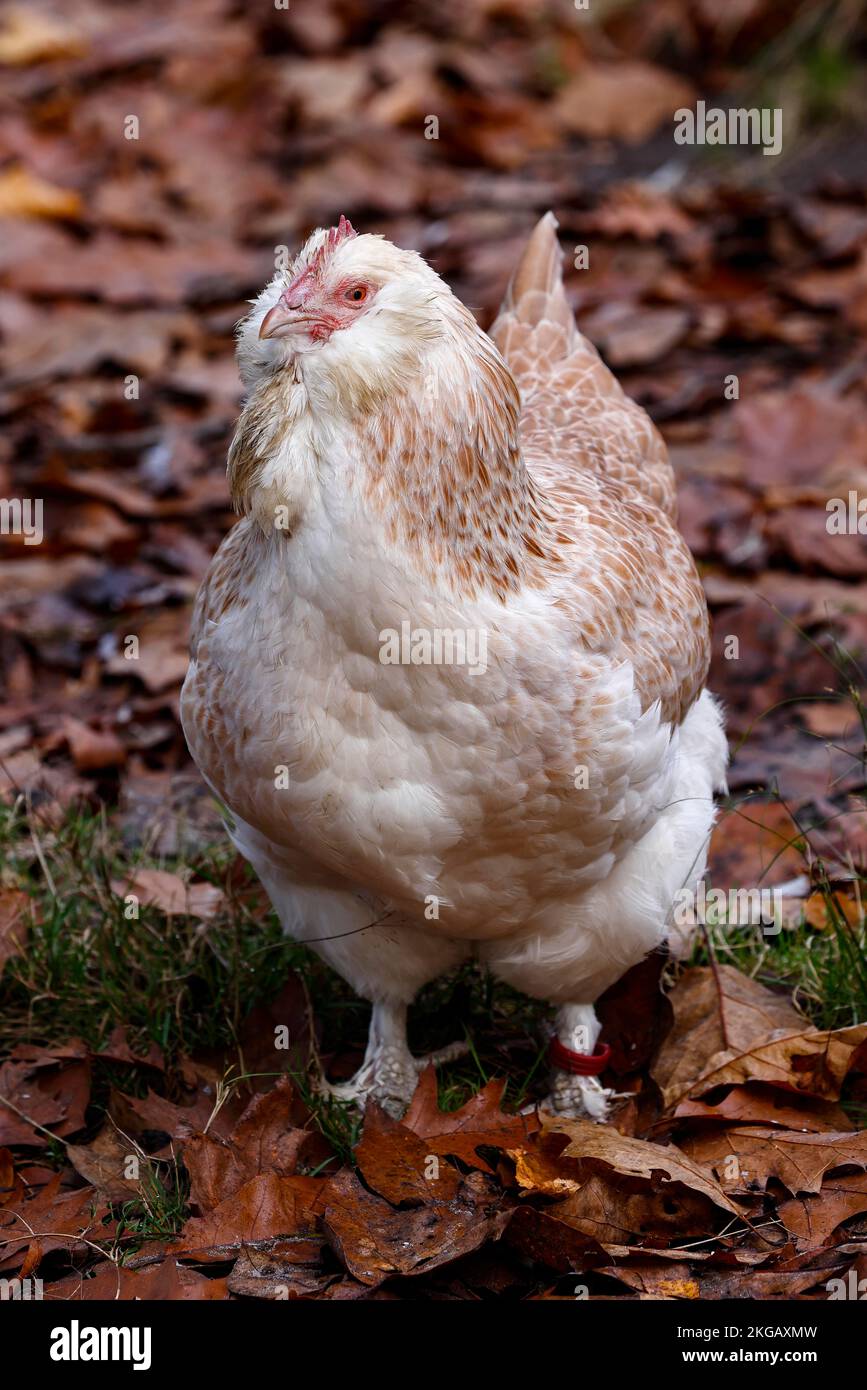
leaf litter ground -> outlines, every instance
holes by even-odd
[[[867,1273],[863,654],[867,645],[867,547],[862,536],[828,534],[826,501],[866,487],[867,199],[860,132],[817,120],[831,105],[845,119],[845,82],[823,87],[772,5],[759,1],[736,27],[684,0],[654,19],[639,5],[587,26],[554,5],[419,4],[409,27],[384,5],[362,20],[350,0],[240,14],[223,0],[116,8],[91,0],[54,17],[9,10],[0,26],[0,225],[1,494],[44,498],[46,537],[37,549],[0,535],[0,787],[4,860],[0,884],[0,1274],[42,1277],[47,1298],[574,1298],[825,1298],[831,1277]],[[308,1063],[349,1075],[363,1043],[365,1011],[280,934],[244,868],[221,851],[220,819],[189,766],[176,714],[192,595],[230,519],[223,464],[240,394],[231,355],[233,322],[273,269],[274,248],[339,215],[421,249],[488,324],[530,224],[553,205],[566,247],[589,245],[590,267],[566,271],[582,327],[665,432],[678,475],[682,526],[699,561],[716,626],[711,685],[726,701],[732,744],[731,791],[712,844],[711,881],[726,888],[785,888],[783,929],[774,936],[721,921],[675,942],[676,962],[648,961],[601,1002],[619,1102],[607,1127],[518,1113],[544,1093],[544,1013],[467,973],[427,993],[416,1021],[418,1048],[452,1041],[436,1030],[457,1017],[468,1025],[470,1058],[422,1081],[406,1119],[349,1115],[312,1094]],[[674,109],[732,81],[749,106],[757,83],[775,79],[769,38],[806,122],[776,183],[764,161],[704,164],[663,130]],[[111,135],[120,108],[144,115],[139,144]],[[837,55],[837,77],[864,60],[856,40]],[[137,932],[122,914],[129,891],[144,904]],[[422,138],[430,111],[439,112],[439,139]]]

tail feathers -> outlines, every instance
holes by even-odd
[[[566,296],[562,274],[562,255],[557,235],[557,220],[549,210],[536,224],[511,280],[498,316],[491,330],[491,336],[511,365],[513,356],[526,364],[527,357],[552,361],[567,356],[578,345],[579,339],[573,314]]]
[[[521,440],[525,459],[538,468],[559,470],[562,481],[584,472],[615,480],[618,486],[651,501],[673,519],[676,514],[675,485],[665,443],[646,413],[626,396],[592,343],[578,330],[565,293],[556,219],[550,211],[535,225],[510,283],[503,305],[490,333],[518,386],[521,398]]]

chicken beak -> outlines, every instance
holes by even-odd
[[[299,321],[296,310],[291,309],[281,298],[270,310],[265,316],[261,323],[258,336],[261,340],[273,337],[282,331],[289,332],[302,330],[305,326],[303,321]]]

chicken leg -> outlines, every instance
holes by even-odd
[[[374,1002],[365,1057],[360,1069],[349,1082],[335,1085],[322,1078],[320,1089],[337,1100],[356,1104],[362,1109],[368,1098],[375,1100],[392,1118],[401,1118],[412,1099],[420,1073],[429,1065],[447,1062],[465,1054],[469,1049],[467,1042],[456,1042],[423,1057],[415,1057],[410,1052],[407,1039],[407,1005],[398,1003]]]
[[[542,1102],[542,1109],[569,1116],[585,1115],[597,1121],[604,1121],[607,1117],[609,1103],[614,1093],[603,1087],[597,1074],[577,1074],[555,1064],[551,1072],[551,1088],[547,1099]],[[557,1011],[554,1035],[561,1045],[571,1053],[587,1056],[594,1053],[601,1028],[592,1005],[564,1005]]]

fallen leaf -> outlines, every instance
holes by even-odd
[[[31,9],[15,7],[5,13],[0,31],[0,65],[21,66],[80,55],[86,48],[83,36],[69,25],[56,17]]]
[[[583,1199],[583,1211],[573,1219],[565,1201],[555,1207],[540,1209],[529,1206],[518,1206],[504,1236],[505,1241],[525,1259],[563,1273],[568,1273],[583,1268],[589,1256],[604,1256],[606,1236],[614,1243],[627,1232],[616,1212],[609,1218],[606,1208],[609,1199],[606,1184],[591,1178],[578,1195]],[[583,1213],[594,1199],[597,1185],[601,1192],[589,1221],[582,1220]]]
[[[687,1098],[679,1103],[674,1112],[675,1119],[690,1123],[710,1122],[770,1125],[819,1133],[841,1131],[847,1127],[847,1115],[839,1105],[805,1096],[792,1097],[788,1092],[758,1083],[734,1086],[717,1101]]]
[[[457,1111],[445,1113],[439,1110],[437,1104],[437,1087],[435,1070],[431,1066],[422,1074],[410,1107],[402,1123],[409,1130],[423,1139],[429,1152],[434,1155],[453,1156],[485,1172],[492,1172],[491,1167],[477,1151],[483,1147],[505,1150],[518,1147],[540,1127],[535,1117],[522,1115],[507,1115],[499,1108],[506,1083],[499,1081],[489,1082],[481,1091]]]
[[[261,1248],[244,1250],[235,1263],[228,1280],[228,1288],[231,1293],[241,1296],[280,1300],[317,1298],[323,1296],[336,1283],[353,1284],[360,1295],[369,1293],[369,1289],[355,1281],[347,1280],[333,1269],[324,1270],[319,1259],[321,1241],[293,1247],[278,1239]],[[312,1257],[303,1262],[294,1258],[299,1250]]]
[[[72,1303],[87,1301],[195,1301],[224,1300],[228,1298],[227,1280],[223,1277],[211,1278],[178,1264],[175,1260],[169,1258],[140,1270],[104,1261],[85,1275],[73,1275],[46,1285],[42,1294],[46,1301],[60,1301]]]
[[[646,1067],[672,1027],[673,1013],[668,995],[664,992],[661,981],[667,962],[666,951],[658,950],[651,953],[603,994],[595,1006],[605,1039],[612,1048],[608,1066],[615,1075],[622,1076]]]
[[[569,1141],[560,1156],[604,1164],[620,1175],[644,1178],[663,1191],[671,1184],[678,1184],[736,1215],[741,1216],[741,1210],[733,1204],[721,1187],[704,1169],[672,1146],[665,1147],[621,1134],[610,1125],[598,1124],[592,1121],[551,1116],[542,1112],[543,1133],[565,1135]]]
[[[20,1044],[0,1067],[0,1144],[45,1147],[49,1140],[46,1129],[64,1137],[83,1128],[90,1095],[90,1065],[85,1049],[72,1045],[65,1049],[59,1047],[42,1049]]]
[[[145,1158],[139,1154],[131,1140],[121,1135],[113,1125],[109,1123],[89,1145],[66,1144],[66,1156],[77,1172],[109,1202],[123,1203],[142,1197],[142,1180],[148,1180],[150,1166]],[[142,1176],[126,1177],[132,1159]]]
[[[52,263],[39,265],[39,257],[26,257],[16,264],[16,286],[26,292],[34,291],[56,299],[65,293],[84,298],[96,298],[117,306],[180,305],[189,302],[240,298],[266,280],[269,267],[261,254],[238,242],[188,237],[178,244],[157,244],[142,238],[120,237],[110,232],[99,232],[87,242],[71,242],[63,267]],[[32,216],[72,218],[80,209],[80,196],[71,190],[55,188],[20,170],[14,183],[14,174],[0,174],[0,216],[23,211]]]
[[[22,1266],[22,1276],[32,1273],[44,1256],[54,1250],[83,1253],[89,1249],[83,1241],[109,1237],[111,1233],[104,1225],[105,1208],[98,1200],[92,1188],[86,1187],[70,1192],[61,1192],[61,1175],[57,1174],[54,1179],[26,1200],[0,1209],[0,1269],[6,1270]]]
[[[229,1065],[238,1065],[247,1077],[246,1085],[252,1090],[270,1090],[276,1072],[304,1073],[310,1063],[314,1038],[312,1013],[305,986],[297,974],[289,973],[277,995],[254,1008],[242,1023],[236,1046],[214,1055],[212,1059],[217,1071],[222,1075]],[[303,1122],[300,1109],[295,1123]]]
[[[796,1299],[807,1291],[816,1287],[823,1288],[829,1272],[818,1269],[804,1271],[770,1270],[752,1270],[748,1272],[728,1271],[702,1271],[699,1281],[701,1299]]]
[[[163,870],[140,868],[127,881],[112,880],[112,889],[120,898],[136,897],[141,907],[156,907],[168,916],[189,915],[203,921],[211,920],[225,905],[225,896],[221,889],[209,883],[191,883],[182,879],[176,874]]]
[[[562,1197],[578,1191],[586,1181],[576,1170],[543,1147],[536,1146],[530,1149],[508,1150],[508,1156],[515,1162],[515,1178],[519,1187],[533,1193]]]
[[[867,1023],[837,1030],[808,1029],[758,1043],[742,1053],[723,1052],[711,1059],[702,1075],[688,1090],[691,1096],[704,1094],[718,1086],[758,1080],[826,1099],[838,1099],[844,1082],[867,1038]]]
[[[36,907],[35,900],[21,890],[2,888],[0,892],[0,971],[6,961],[14,956],[22,954],[26,948],[30,927]]]
[[[392,1119],[372,1102],[366,1107],[363,1135],[354,1152],[355,1161],[367,1186],[394,1205],[410,1203],[417,1205],[434,1199],[448,1201],[456,1197],[461,1181],[459,1172],[430,1152],[430,1145],[401,1123]]]
[[[121,369],[154,376],[165,365],[175,340],[191,339],[196,331],[195,319],[184,311],[144,309],[124,311],[124,335],[117,334],[117,312],[101,305],[70,305],[53,309],[49,323],[43,316],[29,324],[3,344],[0,361],[7,384],[24,384],[80,375],[105,363],[114,363]]]
[[[587,332],[612,367],[632,367],[658,361],[684,339],[690,327],[690,314],[682,308],[651,308],[640,306],[615,305],[606,308],[584,324]]]
[[[0,1150],[0,1207],[19,1205],[25,1198],[25,1185],[21,1176],[15,1169],[13,1156],[8,1149],[4,1148]]]
[[[637,1261],[629,1266],[602,1266],[594,1272],[615,1279],[637,1292],[656,1299],[677,1299],[694,1300],[700,1298],[700,1282],[687,1262],[667,1264],[663,1262]]]
[[[800,714],[809,730],[821,737],[834,738],[842,737],[852,730],[853,721],[856,717],[856,711],[849,701],[841,700],[835,701],[812,700],[804,703]]]
[[[294,1127],[292,1123],[296,1105],[293,1087],[287,1078],[281,1076],[273,1090],[263,1095],[254,1096],[230,1135],[224,1140],[202,1133],[194,1134],[184,1141],[182,1150],[184,1162],[190,1176],[190,1200],[202,1213],[212,1210],[260,1174],[271,1173],[286,1176],[295,1173],[300,1153],[314,1136],[308,1131]]]
[[[142,682],[150,693],[159,693],[182,683],[189,664],[189,654],[185,643],[179,635],[169,634],[143,640],[136,660],[128,660],[121,652],[106,661],[105,669],[108,674],[127,677],[133,676]]]
[[[805,483],[811,485],[842,467],[844,475],[851,470],[851,459],[862,457],[867,433],[867,416],[860,401],[853,396],[840,396],[822,384],[798,383],[791,388],[751,393],[736,404],[733,415],[750,480],[760,485]],[[822,511],[822,526],[828,519]]]
[[[752,801],[721,815],[713,831],[709,856],[712,883],[727,889],[779,886],[799,876],[804,870],[804,859],[798,847],[803,836],[787,808],[778,801],[764,802]]]
[[[697,228],[697,222],[666,193],[648,183],[627,182],[605,189],[596,208],[582,217],[582,226],[608,237],[633,236],[641,240],[654,240],[664,235],[680,238],[689,237]]]
[[[179,1105],[149,1089],[145,1097],[134,1097],[113,1089],[108,1113],[124,1133],[138,1134],[151,1131],[167,1134],[172,1139],[183,1140],[204,1129],[214,1117],[216,1098],[213,1085],[205,1089],[198,1089],[189,1104]],[[225,1106],[217,1113],[217,1121],[225,1121]]]
[[[254,1178],[204,1216],[190,1218],[167,1252],[172,1255],[194,1256],[201,1262],[219,1262],[246,1246],[278,1237],[301,1237],[306,1240],[316,1235],[315,1205],[322,1196],[326,1180],[299,1176],[283,1176],[273,1173],[263,1173]]]
[[[777,1215],[784,1226],[797,1240],[810,1249],[825,1245],[840,1225],[854,1217],[867,1213],[867,1173],[833,1177],[824,1183],[819,1197],[796,1197],[778,1204]]]
[[[399,1210],[364,1187],[352,1171],[345,1169],[329,1180],[323,1198],[323,1227],[338,1257],[355,1280],[373,1287],[394,1274],[418,1275],[461,1257],[501,1234],[511,1214],[499,1189],[479,1171],[463,1177],[455,1194],[449,1200],[434,1199],[408,1210]]]
[[[90,771],[122,766],[126,759],[126,748],[120,739],[111,731],[94,729],[88,724],[67,714],[62,720],[62,731],[67,742],[76,768],[81,771]]]
[[[836,930],[841,918],[849,927],[858,927],[865,917],[865,910],[862,904],[850,895],[839,891],[834,891],[827,896],[823,893],[813,893],[804,904],[804,916],[807,923],[818,931]]]
[[[582,1164],[580,1160],[561,1160],[564,1169],[582,1175],[579,1188],[542,1210],[522,1203],[506,1231],[506,1240],[531,1259],[564,1272],[585,1265],[588,1256],[605,1253],[612,1258],[624,1258],[631,1247],[640,1246],[643,1255],[648,1247],[660,1247],[658,1254],[668,1253],[664,1247],[675,1242],[682,1244],[691,1237],[705,1237],[732,1219],[705,1195],[677,1183],[664,1184],[619,1174],[610,1166]]]
[[[807,1134],[754,1127],[743,1126],[729,1129],[704,1130],[679,1141],[679,1147],[695,1162],[714,1172],[726,1192],[746,1192],[765,1189],[771,1179],[778,1180],[792,1195],[818,1193],[822,1187],[824,1175],[842,1167],[867,1168],[867,1132]]]
[[[764,534],[769,544],[769,552],[772,558],[780,555],[792,561],[798,569],[805,573],[824,572],[847,580],[867,578],[867,546],[863,536],[854,533],[830,534],[827,528],[828,516],[823,503],[821,507],[790,506],[780,508],[769,515],[765,521]]]
[[[662,68],[640,61],[626,61],[617,63],[596,62],[587,64],[559,93],[554,108],[555,119],[569,130],[586,137],[623,139],[630,143],[638,143],[650,136],[663,122],[672,120],[676,109],[693,104],[693,89],[684,79]]]
[[[0,217],[26,217],[56,219],[72,219],[77,217],[81,209],[81,197],[76,191],[51,184],[20,165],[16,165],[0,171]]]
[[[111,1061],[138,1067],[146,1067],[161,1071],[165,1069],[165,1061],[162,1051],[155,1043],[151,1042],[146,1053],[132,1050],[127,1035],[127,1031],[124,1025],[117,1025],[113,1030],[108,1040],[94,1055]]]
[[[780,1031],[793,1032],[802,1026],[802,1020],[786,998],[769,990],[729,966],[695,967],[684,972],[669,995],[674,1014],[674,1025],[653,1065],[653,1077],[662,1090],[666,1109],[673,1108],[686,1094],[698,1094],[693,1085],[708,1069],[712,1060],[725,1051],[740,1052]],[[764,1075],[749,1079],[765,1080]]]

